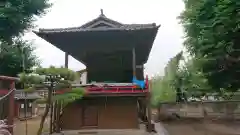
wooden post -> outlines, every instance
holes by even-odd
[[[69,56],[68,58],[68,54],[69,53],[65,52],[65,68],[68,68],[68,64],[69,58],[68,60]]]
[[[132,63],[133,73],[133,77],[136,77],[136,57],[135,48],[133,48],[132,51]]]
[[[9,111],[8,109],[9,112],[7,120],[8,124],[9,125],[13,125],[14,121],[14,91],[10,93],[9,97],[8,101],[9,99]],[[15,89],[15,81],[13,80],[11,80],[10,89],[10,91],[14,89]],[[9,130],[9,132],[13,135],[13,127],[10,127]]]
[[[49,101],[50,115],[50,128],[49,126],[50,130],[50,134],[54,133],[53,132],[53,105],[52,101],[54,90],[54,81],[53,76],[50,76],[50,82],[51,82],[49,90],[48,89],[49,98],[47,99],[49,99],[48,103]]]
[[[156,132],[154,123],[152,123],[152,118],[151,103],[151,82],[148,87],[149,91],[148,89],[147,96],[147,101],[146,99],[147,103],[147,114],[148,116],[147,115],[148,119],[147,130],[149,132]]]
[[[147,97],[147,113],[148,121],[148,125],[151,131],[151,126],[152,116],[151,118],[152,114],[151,109],[150,105],[151,107],[150,98],[150,92],[148,92]]]
[[[57,102],[56,100],[53,104],[53,133],[54,133],[58,130],[56,129],[57,127]]]
[[[61,106],[61,102],[57,101],[56,106],[56,128],[55,126],[56,130],[56,133],[60,133],[60,118]]]

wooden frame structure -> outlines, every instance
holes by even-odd
[[[149,98],[150,98],[148,82],[148,78],[145,79],[145,87],[138,87],[133,83],[132,78],[144,82],[143,66],[147,61],[150,52],[159,27],[161,26],[154,23],[148,24],[125,24],[118,22],[106,17],[101,9],[101,14],[96,18],[78,27],[53,29],[39,29],[39,31],[32,31],[38,36],[44,39],[65,52],[65,67],[68,68],[68,55],[71,55],[79,61],[86,65],[87,71],[87,82],[92,85],[85,85],[86,93],[82,101],[76,102],[63,109],[63,113],[64,129],[79,129],[86,128],[86,123],[84,118],[91,118],[94,114],[94,109],[98,108],[100,112],[98,115],[102,117],[107,117],[107,112],[102,108],[107,102],[110,105],[105,107],[110,113],[112,110],[112,120],[109,120],[108,123],[104,123],[103,119],[99,118],[98,121],[98,128],[117,128],[117,126],[112,123],[114,119],[119,121],[123,125],[118,125],[121,128],[127,128],[125,122],[129,120],[135,121],[138,120],[136,107],[140,105],[139,109],[143,119],[148,120],[148,124],[150,127],[151,120],[149,107]],[[90,109],[88,114],[92,114],[92,116],[80,117],[79,115],[85,112],[86,106],[79,106],[80,103],[82,105],[89,104]],[[128,105],[123,102],[122,97],[126,97],[133,101],[131,103],[132,106],[128,108],[120,108]],[[114,86],[107,84],[108,85],[103,84],[107,81],[114,82]],[[136,123],[132,123],[128,128],[136,128]],[[103,98],[109,98],[113,101],[106,102]],[[103,82],[102,85],[95,84],[90,82]],[[131,117],[124,114],[134,112]],[[129,83],[132,85],[121,85],[121,83]],[[88,123],[88,128],[93,128],[89,125],[93,125]],[[121,121],[117,116],[122,117]],[[129,112],[120,112],[127,110]],[[117,106],[118,108],[112,109]],[[91,119],[92,121],[97,122]]]
[[[0,94],[2,97],[0,101],[1,102],[0,104],[2,105],[7,104],[7,106],[4,106],[4,109],[1,108],[1,114],[3,114],[1,119],[7,119],[7,124],[9,125],[13,125],[14,121],[14,95],[15,87],[15,83],[18,79],[19,78],[4,76],[0,76]],[[13,127],[10,127],[9,129],[10,133],[14,134],[13,133]]]
[[[33,117],[33,114],[36,115],[35,112],[36,109],[38,108],[36,103],[34,102],[38,99],[44,98],[43,97],[39,95],[38,91],[31,92],[27,92],[22,89],[20,90],[16,90],[15,93],[15,117],[19,118],[21,120],[28,119]],[[26,111],[26,115],[25,117],[25,113]],[[26,108],[27,106],[27,110]]]

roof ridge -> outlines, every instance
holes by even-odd
[[[80,26],[79,28],[86,28],[91,25],[100,20],[101,20],[112,23],[115,25],[119,25],[119,26],[123,25],[123,24],[119,22],[114,20],[107,17],[103,14],[100,14],[98,17]]]
[[[42,32],[40,31],[45,31],[60,30],[70,30],[79,29],[83,29],[87,28],[88,25],[90,25],[96,21],[100,19],[104,19],[105,21],[109,21],[118,25],[126,25],[121,23],[106,17],[105,15],[101,15],[96,18],[80,26],[73,27],[59,28],[52,28],[48,29],[50,28],[44,29],[46,28],[40,28],[39,31]]]

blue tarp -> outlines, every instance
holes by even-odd
[[[134,76],[132,82],[136,84],[141,88],[144,88],[145,86],[145,81],[143,80],[137,80],[136,76],[135,78]]]

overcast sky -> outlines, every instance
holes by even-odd
[[[183,34],[183,30],[176,17],[180,14],[184,7],[182,0],[50,0],[54,3],[53,5],[47,14],[40,18],[36,21],[36,25],[40,28],[60,28],[81,26],[83,24],[99,16],[100,12],[100,9],[103,9],[104,14],[109,18],[118,21],[122,23],[152,23],[161,24],[156,38],[148,61],[146,65],[146,73],[151,76],[155,74],[162,74],[165,66],[169,59],[182,50]],[[26,38],[34,41],[36,45],[36,53],[42,62],[42,67],[47,67],[51,65],[58,66],[64,65],[64,52],[38,37],[31,32],[26,34]],[[75,70],[79,70],[85,68],[85,66],[70,56],[69,63],[69,68]]]

